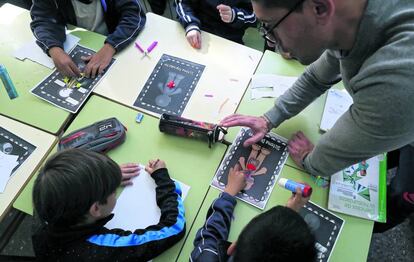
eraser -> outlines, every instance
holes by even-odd
[[[135,120],[136,120],[137,123],[141,123],[144,116],[142,113],[138,113]]]

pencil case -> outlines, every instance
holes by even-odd
[[[127,128],[116,118],[110,118],[95,123],[85,127],[72,132],[69,134],[61,138],[58,144],[58,151],[71,148],[76,148],[85,149],[97,152],[104,153],[120,145],[125,141]]]
[[[165,113],[161,115],[159,126],[159,130],[162,132],[179,136],[196,139],[202,140],[208,142],[209,148],[213,144],[217,142],[221,142],[228,145],[228,142],[224,140],[224,135],[227,134],[227,131],[221,127],[217,125],[205,122],[197,121],[184,118],[177,116],[166,114]]]

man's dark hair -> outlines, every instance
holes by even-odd
[[[282,8],[290,10],[291,9],[301,0],[252,0],[252,2],[254,2],[260,5],[265,8]],[[300,11],[302,8],[303,2],[297,9],[297,11]]]
[[[58,226],[67,226],[74,225],[83,221],[91,206],[97,201],[102,204],[106,204],[107,197],[114,192],[121,182],[121,171],[119,167],[115,162],[105,155],[86,150],[76,149],[70,149],[58,153],[52,156],[44,165],[35,181],[32,194],[34,207],[37,214],[41,220],[50,224]]]
[[[251,220],[241,233],[237,241],[234,257],[234,261],[240,262],[255,261],[267,262],[282,261],[315,261],[316,256],[315,239],[306,223],[298,213],[289,208],[281,206],[277,206]]]

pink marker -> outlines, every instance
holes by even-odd
[[[157,46],[158,42],[156,41],[155,41],[147,48],[147,52],[149,53]]]

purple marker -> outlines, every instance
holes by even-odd
[[[147,52],[149,53],[157,46],[158,42],[156,41],[155,41],[147,48]]]
[[[309,185],[305,185],[301,183],[295,182],[295,181],[284,178],[280,178],[278,182],[279,186],[283,187],[295,193],[296,192],[296,188],[299,187],[301,188],[302,196],[305,197],[309,197],[312,193],[312,189]]]
[[[135,41],[135,47],[139,50],[141,51],[139,52],[145,53],[144,49],[136,42]]]

